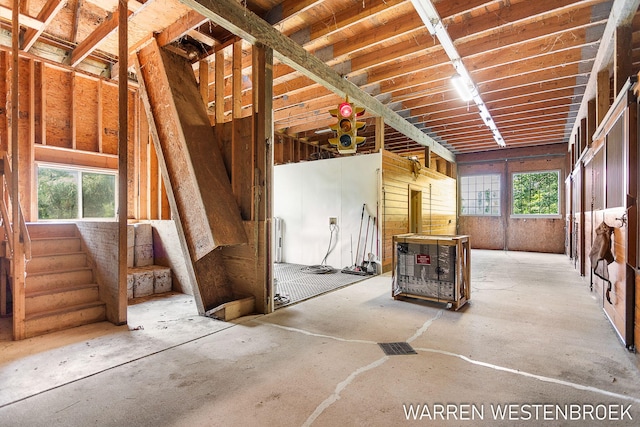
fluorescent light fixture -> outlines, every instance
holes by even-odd
[[[414,7],[422,19],[431,35],[435,35],[436,33],[435,26],[440,20],[439,16],[436,9],[430,1],[412,0]]]
[[[457,73],[451,79],[452,83],[463,101],[467,102],[473,99],[479,110],[480,115],[483,121],[493,134],[494,139],[499,146],[505,147],[506,145],[491,115],[483,101],[470,74],[464,65],[451,38],[443,24],[441,19],[436,9],[431,0],[410,0],[431,35],[436,36]]]
[[[465,81],[460,75],[456,73],[451,78],[451,82],[457,92],[459,96],[463,101],[467,102],[473,99],[472,87],[469,81]]]

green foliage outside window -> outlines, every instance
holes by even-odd
[[[44,168],[40,168],[38,174],[38,215],[39,219],[77,219],[78,205],[77,171]]]
[[[82,173],[83,218],[110,218],[115,216],[115,176],[111,175],[96,173]]]
[[[115,198],[116,192],[115,188],[116,182],[114,174],[98,173],[78,170],[43,167],[38,167],[38,218],[43,220],[50,219],[109,218],[115,217]]]
[[[559,215],[559,173],[556,171],[549,172],[517,173],[513,174],[513,215]]]

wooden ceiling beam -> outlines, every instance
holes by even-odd
[[[203,0],[179,0],[184,4],[194,9],[214,22],[253,44],[261,43],[273,49],[275,57],[295,69],[302,74],[323,85],[341,96],[348,95],[351,100],[369,111],[384,118],[386,123],[423,145],[431,147],[432,151],[450,161],[455,161],[455,155],[420,131],[396,113],[386,107],[379,101],[360,89],[354,84],[344,79],[337,73],[316,57],[310,54],[292,40],[280,33],[264,21],[232,0],[218,0],[214,2]]]
[[[185,15],[181,17],[176,21],[160,33],[156,38],[157,41],[160,46],[165,46],[185,36],[190,31],[209,21],[208,19],[195,11],[191,10]]]
[[[382,27],[371,28],[360,33],[358,45],[366,47],[368,52],[353,53],[353,38],[340,37],[343,42],[330,44],[325,36],[322,40],[324,44],[317,46],[313,40],[304,46],[308,49],[312,43],[314,48],[331,48],[334,57],[324,60],[329,64],[344,62],[348,58],[351,62],[351,73],[366,67],[374,66],[368,73],[369,79],[382,78],[383,73],[388,73],[389,78],[401,68],[404,73],[426,67],[426,65],[421,58],[426,58],[430,64],[449,64],[448,59],[436,41],[425,31],[421,22],[417,22],[413,27],[416,32],[411,38],[400,43],[405,47],[396,45],[372,48],[384,33]],[[478,40],[467,37],[455,41],[462,53],[466,44],[470,44],[469,52],[472,48],[477,49],[477,44],[482,43],[484,53],[489,45],[497,48],[504,47],[518,43],[527,42],[539,49],[540,41],[532,43],[531,39],[542,34],[555,33],[562,31],[570,32],[577,28],[591,25],[591,7],[596,0],[563,8],[564,14],[541,26],[539,21],[554,13],[557,7],[574,3],[564,0],[559,5],[552,1],[547,1],[538,9],[547,13],[529,21],[525,20],[515,24],[510,22],[496,29],[494,21],[491,33],[486,34]],[[464,34],[474,34],[487,26],[485,23],[475,24],[472,18],[457,23],[458,27],[463,27]],[[562,46],[562,40],[557,40],[560,35],[556,34],[548,46]],[[406,31],[407,24],[406,19],[398,19],[403,23],[394,25],[389,22],[385,23],[395,28],[402,24]],[[401,54],[409,56],[400,65],[398,59]],[[391,63],[383,71],[378,64]],[[394,38],[400,38],[399,31],[394,30]],[[516,16],[527,16],[521,10]],[[438,58],[433,57],[436,51]]]
[[[43,22],[24,13],[19,13],[19,24],[27,27],[36,30],[41,30],[44,26]],[[12,9],[4,6],[0,6],[0,19],[2,19],[11,22],[12,20]]]
[[[24,35],[22,43],[22,50],[29,51],[30,49],[47,27],[64,7],[68,0],[48,0],[41,10],[37,17],[37,20],[42,22],[43,24],[41,28],[36,30],[32,28],[27,29]]]
[[[69,62],[72,67],[75,67],[83,60],[95,50],[97,49],[101,42],[105,40],[108,36],[117,30],[118,26],[118,16],[119,12],[117,9],[112,15],[101,24],[82,42],[76,46],[71,53]],[[129,10],[128,13],[130,17],[134,13]]]

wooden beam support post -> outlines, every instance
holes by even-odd
[[[593,136],[597,127],[596,118],[596,109],[597,111],[596,99],[593,99],[588,102],[587,111],[587,134],[586,147],[591,147],[591,144]]]
[[[424,154],[425,158],[424,159],[424,167],[428,169],[432,168],[431,167],[431,151],[429,147],[425,147]]]
[[[256,249],[256,277],[258,286],[265,290],[263,298],[256,298],[257,309],[261,312],[268,313],[273,311],[272,272],[271,240],[272,194],[270,190],[272,186],[273,152],[273,123],[272,119],[273,103],[273,49],[257,43],[254,47],[254,107],[254,135],[255,153],[254,162],[255,173],[254,204],[254,242]]]
[[[215,123],[216,125],[224,123],[224,50],[221,49],[215,52],[215,84],[214,88],[215,106]]]
[[[12,179],[11,183],[12,201],[12,218],[13,250],[11,266],[13,282],[12,286],[13,294],[13,340],[20,340],[26,338],[25,317],[25,266],[24,253],[21,238],[21,230],[19,218],[20,213],[19,188],[19,95],[19,41],[20,35],[19,16],[20,4],[19,0],[13,0],[12,29],[12,62],[11,95],[11,147]]]
[[[377,116],[375,119],[375,146],[374,151],[377,152],[384,149],[384,141],[385,143],[384,134],[384,130],[385,126],[383,117]]]
[[[113,324],[125,324],[127,320],[127,236],[128,188],[128,78],[127,73],[128,51],[128,0],[118,0],[118,49],[121,66],[119,70],[118,91],[118,168],[119,174],[118,217],[118,287],[115,298],[117,307],[111,315],[107,309],[107,316]]]
[[[614,96],[617,96],[624,86],[629,77],[633,74],[633,67],[632,62],[633,58],[632,45],[632,35],[633,31],[631,23],[616,28],[615,36],[614,72]]]
[[[597,124],[596,129],[600,125],[606,114],[610,106],[610,81],[608,68],[598,72],[597,79],[597,102],[596,106],[597,118]],[[575,124],[577,128],[579,122]]]
[[[209,88],[210,84],[209,75],[209,62],[206,60],[200,60],[199,63],[199,67],[198,71],[199,77],[199,85],[200,93],[202,98],[208,113],[209,109]],[[214,118],[209,114],[210,121],[213,125]]]

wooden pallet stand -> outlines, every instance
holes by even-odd
[[[393,236],[393,263],[392,296],[395,299],[414,298],[447,304],[448,308],[459,309],[469,301],[471,296],[470,279],[470,245],[469,236],[463,235],[427,235],[410,233]]]

